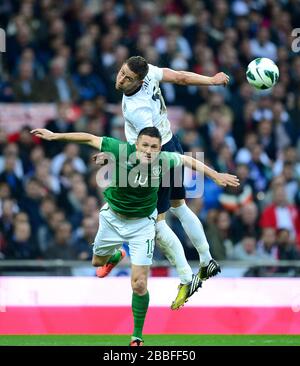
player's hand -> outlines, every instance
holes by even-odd
[[[108,154],[104,152],[100,152],[92,156],[92,160],[98,165],[103,166],[107,164],[108,164],[109,159],[109,155]]]
[[[226,186],[237,187],[240,185],[239,180],[237,177],[237,176],[226,173],[217,173],[215,177],[213,179],[217,185],[221,186],[226,187]]]
[[[223,72],[219,72],[212,77],[212,81],[213,85],[222,85],[226,86],[229,82],[230,79],[228,75]]]
[[[50,141],[54,139],[55,134],[49,130],[47,129],[38,128],[38,129],[31,130],[31,132],[30,133],[36,136],[45,140],[46,140]]]

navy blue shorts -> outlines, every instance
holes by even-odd
[[[159,187],[158,196],[157,208],[158,214],[166,212],[170,207],[170,200],[176,200],[185,198],[185,188],[183,184],[183,166],[175,168],[175,174],[174,171],[174,167],[170,172],[170,187]],[[180,143],[177,137],[173,135],[171,140],[162,146],[161,151],[176,152],[183,154],[183,151]],[[178,174],[182,175],[181,183],[182,182],[180,186],[174,186],[174,177]]]

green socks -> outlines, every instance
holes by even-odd
[[[144,324],[144,322],[148,308],[149,302],[149,292],[147,291],[146,295],[140,296],[134,293],[132,295],[132,311],[134,319],[134,326],[133,337],[137,338],[142,339],[142,332]]]
[[[119,250],[117,250],[115,254],[114,254],[108,259],[107,263],[111,263],[114,264],[119,262],[121,257],[121,251]]]

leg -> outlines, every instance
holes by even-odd
[[[187,261],[185,255],[184,250],[180,241],[176,235],[171,229],[168,225],[165,220],[165,213],[163,213],[158,215],[156,227],[156,241],[163,254],[166,256],[172,265],[175,265],[177,272],[182,284],[187,284],[191,282],[192,278],[192,270]]]
[[[125,251],[121,248],[123,240],[120,236],[117,229],[120,225],[120,223],[116,217],[112,214],[107,205],[104,205],[99,214],[99,229],[96,235],[93,245],[93,252],[92,265],[98,267],[96,271],[97,276],[101,278],[107,276],[110,272],[125,256]]]
[[[144,325],[145,318],[148,310],[149,302],[149,293],[147,289],[147,281],[149,270],[149,266],[144,266],[132,265],[131,284],[133,292],[132,295],[132,311],[134,319],[134,328],[132,336],[131,345],[139,346],[143,344],[142,333]]]
[[[171,310],[176,310],[183,306],[190,296],[191,297],[201,286],[201,279],[197,276],[193,275],[191,268],[188,263],[186,259],[184,251],[181,243],[176,235],[170,228],[167,224],[165,220],[165,213],[158,215],[156,227],[156,240],[161,250],[168,259],[170,263],[176,266],[177,272],[180,278],[181,282],[178,288],[178,292],[176,297],[171,306]]]
[[[134,321],[134,328],[130,344],[132,346],[139,346],[143,345],[142,333],[145,319],[147,313],[149,302],[149,294],[147,288],[147,282],[150,265],[152,264],[152,260],[154,248],[155,226],[156,212],[142,220],[135,220],[135,222],[128,222],[127,228],[127,236],[130,237],[129,242],[129,249],[132,266],[131,281],[132,291],[133,289],[132,298],[132,310]]]
[[[93,254],[92,261],[92,265],[96,267],[105,265],[110,257],[111,257],[110,255],[104,256],[100,256]]]
[[[182,198],[185,197],[185,189],[182,180],[183,174],[183,169],[180,168],[175,171],[171,168],[170,173],[170,177],[169,184],[161,185],[158,192],[158,201],[157,208],[159,213],[156,226],[156,241],[164,255],[167,257],[171,264],[175,266],[181,282],[178,288],[178,293],[171,306],[172,310],[179,309],[186,302],[189,297],[201,287],[201,282],[198,276],[193,275],[193,272],[186,259],[183,247],[180,241],[176,235],[167,224],[165,220],[165,213],[170,207],[170,200],[174,187],[179,186],[179,192],[182,196]],[[163,146],[163,151],[176,151],[183,153],[181,147],[177,145],[176,139],[173,135],[173,139]],[[175,181],[175,177],[181,177],[180,182]]]
[[[100,256],[93,254],[92,263],[92,265],[98,267],[96,271],[96,273],[97,277],[102,278],[107,276],[111,271],[126,255],[125,250],[121,249],[116,249],[115,251],[114,249],[114,254],[105,256]]]
[[[209,246],[201,223],[195,214],[189,209],[185,203],[186,192],[183,180],[184,174],[184,166],[178,167],[171,171],[170,182],[170,189],[169,198],[171,202],[171,206],[170,211],[177,216],[190,240],[197,250],[200,256],[200,260],[205,266],[209,264],[211,257],[209,250]],[[180,143],[176,136],[173,136],[172,143],[165,147],[167,151],[175,151],[184,154]]]
[[[184,201],[185,195],[185,188],[183,183],[183,179],[177,184],[172,184],[171,187],[170,197],[172,209],[171,210],[177,217],[180,221],[186,233],[197,250],[200,257],[200,269],[198,275],[201,280],[205,280],[212,276],[216,275],[220,271],[220,267],[216,261],[211,256],[208,243],[201,222],[197,217],[187,206]],[[182,148],[177,138],[174,138],[174,144],[177,151],[183,154]],[[173,179],[180,174],[179,167]],[[181,176],[183,177],[184,171],[182,166],[181,171]]]
[[[186,233],[194,246],[197,250],[199,254],[200,258],[200,269],[198,275],[201,280],[205,280],[211,277],[216,275],[221,272],[219,264],[212,258],[209,249],[209,245],[206,238],[202,224],[198,218],[191,209],[190,210],[183,199],[172,199],[171,202],[171,207],[170,211],[179,219]]]
[[[156,228],[156,242],[162,252],[167,258],[171,264],[175,266],[182,285],[191,282],[193,273],[191,268],[188,263],[185,256],[184,250],[180,241],[176,235],[168,225],[165,219],[165,214],[170,207],[170,197],[171,189],[170,185],[168,186],[164,186],[160,185],[158,193],[158,201],[157,206],[158,214]],[[172,184],[172,174],[170,180],[170,184]]]
[[[175,199],[171,201],[171,206],[170,210],[180,221],[185,231],[192,243],[199,253],[201,266],[207,266],[212,258],[210,254],[209,247],[204,231],[202,224],[198,218],[190,208],[186,204],[184,199]]]

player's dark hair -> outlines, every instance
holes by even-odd
[[[141,130],[138,135],[138,139],[143,135],[149,136],[152,137],[158,138],[161,143],[162,140],[161,135],[159,131],[156,127],[146,127]]]
[[[143,57],[139,56],[133,56],[128,59],[125,62],[131,71],[135,73],[141,81],[142,80],[143,80],[147,74],[149,69],[149,67],[147,62]]]

